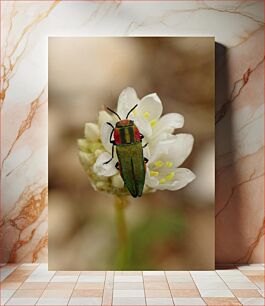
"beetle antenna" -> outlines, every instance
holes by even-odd
[[[127,120],[128,118],[128,117],[133,110],[139,105],[137,103],[128,113],[126,117]]]
[[[107,108],[108,110],[113,113],[121,120],[120,116],[114,111],[108,107]]]
[[[106,122],[106,124],[107,124],[113,128],[114,130],[114,126],[109,122]]]

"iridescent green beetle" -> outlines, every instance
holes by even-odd
[[[143,148],[148,144],[142,145],[142,140],[144,137],[139,131],[133,120],[128,119],[130,113],[138,106],[136,105],[127,113],[126,119],[122,120],[118,114],[109,108],[106,108],[118,117],[120,121],[117,122],[115,128],[110,122],[106,122],[112,127],[112,131],[110,135],[110,143],[112,143],[112,158],[104,163],[105,164],[109,163],[113,159],[114,155],[114,146],[116,147],[116,151],[118,159],[116,166],[120,173],[125,185],[130,193],[134,197],[140,197],[142,194],[145,182],[146,164],[149,161],[143,155]],[[114,139],[111,138],[114,136]]]

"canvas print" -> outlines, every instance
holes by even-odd
[[[50,37],[49,42],[49,249],[49,268],[55,270],[214,270],[214,54],[214,38],[210,37]]]

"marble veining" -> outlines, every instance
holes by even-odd
[[[9,1],[1,2],[1,132],[1,253],[1,262],[24,262],[47,261],[47,147],[48,143],[47,62],[48,36],[155,36],[163,35],[186,36],[215,36],[216,42],[226,47],[224,63],[216,67],[218,73],[227,75],[226,94],[217,101],[216,114],[216,262],[250,263],[263,261],[263,240],[264,232],[263,193],[264,170],[263,159],[263,120],[264,116],[263,99],[263,83],[264,63],[263,34],[264,28],[263,1],[244,1],[163,1],[163,4],[157,1],[105,1],[19,1]]]

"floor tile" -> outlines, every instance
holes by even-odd
[[[56,270],[55,275],[64,276],[79,276],[80,272],[78,271],[57,271]]]
[[[167,280],[165,276],[163,275],[151,275],[149,276],[144,276],[143,278],[145,283],[146,282],[166,282]]]
[[[112,305],[112,297],[113,293],[112,290],[106,289],[104,289],[102,301],[102,306],[108,306]]]
[[[239,298],[239,302],[240,301],[242,305],[264,305],[264,298]]]
[[[191,282],[189,283],[169,283],[169,286],[171,290],[174,289],[197,289],[196,285],[194,284],[196,283]]]
[[[265,297],[264,292],[264,290],[258,290],[258,291],[262,297]]]
[[[181,298],[188,297],[200,297],[200,294],[198,290],[196,289],[175,289],[171,290],[171,292],[172,296],[177,298],[177,297]]]
[[[113,305],[135,305],[146,305],[145,298],[137,297],[113,297]]]
[[[216,271],[190,271],[190,273],[192,276],[192,277],[196,276],[205,277],[211,276],[215,276],[217,275]]]
[[[1,290],[0,292],[0,296],[6,298],[10,298],[15,292],[15,290]]]
[[[84,305],[92,305],[94,306],[101,305],[102,301],[102,299],[101,298],[87,297],[88,298],[84,297],[86,298],[71,298],[69,301],[68,305],[75,305],[79,306]]]
[[[46,287],[47,290],[71,290],[76,286],[76,282],[65,282],[67,283],[59,282],[50,282]]]
[[[246,277],[249,281],[254,282],[264,282],[264,276],[260,275],[254,275],[252,276],[250,275]]]
[[[28,306],[35,305],[38,299],[39,298],[11,298],[11,300],[10,298],[6,304],[7,305],[18,305],[16,306],[24,305]]]
[[[39,298],[42,294],[43,290],[37,289],[29,289],[23,290],[25,289],[20,289],[18,290],[14,293],[13,298]]]
[[[245,275],[241,271],[235,268],[236,269],[230,269],[220,270],[216,270],[217,274],[221,276],[225,275],[230,276],[228,275],[232,276],[236,276]]]
[[[177,305],[182,305],[180,306],[187,305],[206,305],[202,298],[174,298],[173,301],[174,299],[174,304]]]
[[[167,276],[168,283],[169,282],[192,282],[193,280],[191,276],[189,275],[184,275],[180,276]]]
[[[165,271],[166,276],[188,276],[186,275],[190,276],[190,272],[188,271]]]
[[[234,297],[233,293],[229,290],[212,290],[206,289],[208,290],[200,290],[200,293],[201,297]]]
[[[165,276],[165,272],[163,271],[143,271],[143,276]]]
[[[5,281],[0,284],[1,289],[11,290],[15,290],[19,288],[22,284],[23,283],[5,282]]]
[[[264,282],[255,282],[255,284],[259,289],[264,290]]]
[[[73,276],[59,275],[55,275],[51,280],[51,282],[76,282],[78,278],[78,276]]]
[[[104,287],[104,283],[100,283],[84,282],[79,282],[81,283],[76,283],[75,289],[81,289],[85,290],[90,289],[103,289]]]
[[[262,276],[264,277],[265,272],[263,271],[265,270],[244,270],[239,273],[241,273],[247,276]]]
[[[141,282],[143,281],[143,277],[138,275],[134,276],[136,275],[130,276],[116,276],[115,274],[114,278],[114,282]]]
[[[50,306],[56,305],[61,306],[68,305],[69,298],[40,298],[37,303],[36,305],[52,305]]]
[[[143,272],[141,271],[115,271],[115,276],[142,276],[143,274]]]
[[[234,289],[236,290],[232,290],[233,294],[237,297],[243,298],[246,297],[252,298],[253,297],[260,297],[262,296],[260,292],[258,290],[252,289]]]
[[[208,305],[217,306],[226,305],[224,306],[233,305],[241,305],[239,301],[235,298],[229,298],[207,297],[209,298],[204,298],[204,300],[207,304]]]
[[[69,298],[71,295],[72,291],[70,290],[44,290],[41,296],[41,298]]]
[[[148,298],[153,298],[157,297],[166,298],[170,298],[171,296],[171,294],[170,290],[154,290],[146,289],[145,292],[145,296]]]
[[[144,285],[145,289],[155,289],[160,290],[158,289],[162,290],[169,289],[168,284],[167,282],[145,282]]]
[[[221,276],[224,281],[227,282],[248,282],[250,281],[249,278],[243,275],[238,275],[234,276],[230,275],[226,276],[225,275]]]
[[[127,290],[125,289],[131,290],[144,289],[144,283],[142,282],[135,283],[119,282],[115,282],[114,285],[114,289],[122,289]]]
[[[248,265],[237,265],[237,267],[238,269],[243,271],[244,270],[263,270],[264,272],[264,266],[261,265],[263,264],[250,264]]]
[[[98,282],[100,283],[105,281],[105,276],[101,275],[103,276],[87,275],[80,275],[78,279],[78,282],[94,282],[92,283]]]
[[[49,283],[47,282],[24,282],[20,287],[19,289],[28,289],[26,290],[32,289],[32,290],[36,289],[43,290],[46,288]]]
[[[147,305],[153,305],[151,306],[162,305],[168,305],[166,306],[174,305],[172,298],[146,298],[146,301]]]
[[[105,273],[110,273],[110,272],[113,273],[112,271],[108,271],[108,272],[104,271],[80,271],[80,273],[78,274],[83,275],[88,275],[93,276],[91,275],[100,276],[104,276],[107,274]]]
[[[195,282],[197,287],[201,290],[205,289],[205,290],[209,289],[222,290],[228,289],[225,283],[223,282]]]
[[[229,289],[258,289],[258,287],[254,284],[250,282],[226,282],[226,286],[227,285]]]
[[[103,295],[103,289],[74,289],[72,295],[72,297],[102,297]]]
[[[113,298],[120,297],[140,297],[144,298],[145,296],[144,290],[128,290],[116,289],[114,290],[113,291]]]

